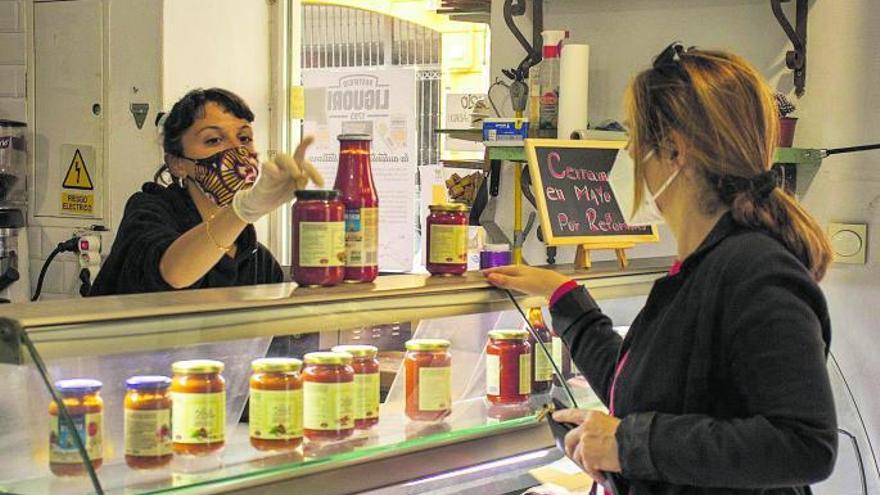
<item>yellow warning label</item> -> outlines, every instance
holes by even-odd
[[[93,190],[94,186],[85,162],[79,149],[77,148],[71,161],[64,179],[62,188],[84,190]]]
[[[66,192],[61,192],[61,209],[63,214],[90,216],[94,214],[95,206],[95,202],[94,193]]]

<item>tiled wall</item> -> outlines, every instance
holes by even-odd
[[[0,0],[0,118],[22,121],[26,119],[26,105],[25,101],[26,85],[26,52],[24,8],[24,0]]]

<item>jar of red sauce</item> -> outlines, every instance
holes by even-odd
[[[332,286],[342,282],[345,274],[345,208],[339,197],[339,192],[334,190],[302,190],[295,193],[296,199],[292,211],[292,226],[293,238],[291,275],[293,280],[302,286]]]
[[[303,383],[301,375],[302,361],[292,358],[262,358],[252,361],[253,373],[250,379],[249,426],[250,442],[254,448],[264,451],[289,450],[294,449],[302,443],[303,431]]]
[[[467,262],[469,211],[467,205],[457,204],[430,205],[430,213],[426,221],[427,237],[426,268],[430,274],[443,276],[462,275],[467,271]]]
[[[225,366],[222,362],[211,360],[189,360],[172,363],[173,376],[171,388],[172,406],[172,436],[174,453],[182,455],[205,455],[219,450],[225,445],[226,384],[221,374]]]
[[[529,309],[528,318],[530,323],[536,334],[544,344],[544,348],[552,354],[548,357],[543,348],[538,344],[533,335],[529,335],[529,342],[532,347],[532,381],[531,385],[532,393],[538,394],[547,392],[552,388],[554,370],[551,361],[553,349],[553,338],[551,333],[543,321],[543,316],[541,308],[537,307]]]
[[[125,381],[127,390],[124,400],[124,443],[126,464],[133,469],[148,469],[161,467],[169,463],[172,458],[171,417],[172,402],[170,393],[171,379],[164,376],[134,376]]]
[[[354,379],[355,373],[352,367],[352,356],[346,353],[330,352],[315,352],[304,355],[305,367],[303,371],[304,411],[304,436],[311,441],[325,441],[342,440],[352,435],[354,431]]]
[[[73,435],[78,435],[83,444],[94,469],[100,468],[103,461],[103,415],[104,405],[100,393],[102,386],[101,381],[86,379],[59,380],[55,386],[74,424],[74,430],[70,429],[67,422],[61,417],[58,404],[54,401],[49,404],[50,426],[49,466],[52,473],[58,476],[76,476],[86,474],[86,469]]]
[[[406,393],[405,410],[406,415],[411,419],[419,421],[438,421],[451,414],[452,406],[451,359],[449,349],[451,344],[448,340],[436,339],[414,339],[406,342],[405,367],[405,389]]]
[[[350,283],[371,282],[378,276],[379,203],[372,174],[370,150],[371,136],[366,134],[345,134],[337,136],[340,143],[340,156],[334,189],[340,191],[342,201],[345,206],[345,240],[346,244],[345,281]]]
[[[339,345],[332,348],[332,351],[348,353],[353,357],[352,366],[354,373],[354,409],[355,427],[359,429],[368,429],[379,422],[380,389],[380,364],[378,358],[378,350],[375,346],[367,345]]]
[[[527,402],[531,391],[531,346],[528,341],[529,333],[524,330],[495,330],[489,332],[489,341],[486,347],[486,369],[487,399],[494,404],[510,404]]]

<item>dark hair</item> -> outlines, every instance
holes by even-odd
[[[214,102],[236,117],[252,122],[255,118],[253,112],[242,98],[230,91],[219,88],[210,88],[208,89],[195,89],[190,91],[175,103],[167,115],[161,113],[157,115],[156,126],[161,125],[162,144],[165,153],[177,156],[183,156],[182,136],[204,112],[204,106],[209,102]],[[158,183],[170,183],[164,174],[172,175],[164,163],[154,176],[154,181]],[[177,180],[171,175],[171,182]]]

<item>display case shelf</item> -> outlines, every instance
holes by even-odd
[[[3,316],[7,325],[19,325],[25,329],[39,351],[46,358],[101,355],[119,352],[147,351],[200,343],[353,328],[366,325],[496,311],[513,308],[505,293],[490,286],[480,273],[472,272],[463,277],[430,277],[426,275],[393,275],[379,277],[374,284],[345,285],[329,288],[302,288],[292,284],[285,284],[105,297],[83,300],[71,305],[48,302],[6,305]],[[615,262],[596,263],[590,271],[577,270],[568,264],[557,270],[588,286],[596,299],[630,296],[647,292],[654,280],[662,276],[672,263],[670,258],[634,259],[628,268],[621,271]],[[540,306],[546,302],[539,299],[520,297],[523,306]],[[174,328],[169,328],[168,317],[174,317]],[[0,331],[5,323],[0,318]]]
[[[95,492],[87,477],[59,478],[49,472],[48,404],[52,401],[43,381],[88,377],[104,383],[103,465],[97,472],[104,493],[274,493],[280,490],[332,494],[362,491],[552,447],[549,430],[535,415],[551,396],[533,394],[527,406],[497,407],[485,402],[485,343],[489,329],[522,328],[523,323],[506,292],[490,286],[479,272],[460,277],[430,277],[422,275],[380,276],[375,283],[315,289],[286,284],[106,297],[77,301],[73,305],[51,302],[7,306],[0,322],[0,337],[7,352],[14,348],[23,357],[0,365],[0,380],[7,394],[0,396],[0,444],[16,447],[16,455],[0,465],[0,493],[82,495]],[[414,328],[412,338],[446,338],[452,342],[452,414],[439,423],[410,422],[403,413],[406,396],[399,346],[385,349],[399,358],[386,364],[384,372],[393,374],[384,386],[379,425],[340,443],[310,443],[289,453],[267,453],[251,448],[247,426],[238,422],[248,394],[251,360],[266,356],[273,336],[315,337],[307,349],[281,351],[284,356],[302,357],[302,353],[325,348],[324,337],[342,338],[342,331],[402,321]],[[126,378],[136,375],[168,374],[174,361],[207,357],[226,363],[226,445],[221,453],[197,458],[176,456],[168,467],[146,471],[129,469],[124,461],[123,402]],[[567,265],[556,269],[589,288],[593,296],[611,306],[637,305],[673,262],[671,258],[635,259],[625,271],[612,262],[595,264],[591,271],[578,271]],[[570,379],[581,407],[601,407],[582,377]],[[32,356],[17,346],[23,332],[33,342],[36,353]],[[524,307],[542,306],[546,300],[520,296],[516,300]],[[550,394],[562,398],[559,387]],[[46,363],[44,376],[37,363]]]

